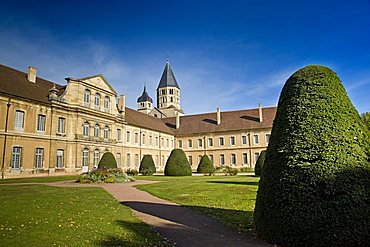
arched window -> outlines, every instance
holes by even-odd
[[[109,110],[109,105],[110,99],[107,95],[104,99],[104,111],[108,112]]]
[[[83,136],[89,136],[89,123],[87,122],[86,121],[83,125]]]
[[[100,98],[101,98],[99,93],[96,93],[95,96],[95,102],[94,100],[95,104],[95,109],[100,109]]]
[[[84,148],[82,152],[82,166],[88,166],[89,162],[89,150],[88,148]]]
[[[99,137],[100,127],[97,123],[94,127],[94,137]]]
[[[90,106],[90,95],[91,95],[90,91],[86,89],[84,93],[84,105],[88,107]]]
[[[105,126],[104,131],[104,139],[108,139],[109,135],[109,127],[107,126]]]

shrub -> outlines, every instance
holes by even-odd
[[[229,166],[226,166],[224,170],[228,175],[233,176],[237,175],[238,174],[238,170],[237,168],[233,168]]]
[[[110,152],[105,152],[102,157],[98,165],[98,169],[113,169],[117,168],[117,164],[115,159],[112,153]]]
[[[256,200],[254,219],[257,234],[270,242],[286,246],[365,246],[369,244],[370,214],[370,165],[368,160],[369,154],[369,132],[348,97],[337,75],[327,67],[315,66],[304,67],[293,74],[287,81],[282,89],[274,122]]]
[[[210,175],[214,173],[215,172],[215,168],[212,162],[209,158],[208,155],[203,155],[197,168],[197,173],[209,174]]]
[[[255,175],[257,176],[261,176],[265,160],[266,154],[266,150],[263,150],[260,154],[257,160],[255,167]]]
[[[139,171],[142,175],[146,176],[147,175],[152,175],[156,172],[156,168],[152,157],[151,155],[144,155],[142,159],[140,164]]]
[[[187,158],[183,150],[181,149],[173,149],[166,163],[164,172],[165,176],[191,176],[192,174],[191,166],[190,166]]]
[[[131,168],[130,168],[126,170],[126,172],[128,175],[137,176],[139,172],[135,169]]]
[[[135,181],[134,177],[129,176],[121,170],[119,169],[106,169],[102,170],[95,170],[88,173],[82,175],[78,180],[79,183],[119,183]]]
[[[248,167],[243,167],[238,170],[241,172],[253,172],[254,170],[254,168]]]

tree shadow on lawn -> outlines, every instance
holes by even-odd
[[[247,185],[258,186],[259,184],[259,182],[253,182],[237,181],[207,181],[208,183],[212,183],[227,184],[243,185]]]

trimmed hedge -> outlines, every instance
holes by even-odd
[[[117,163],[115,159],[113,154],[110,152],[105,152],[102,157],[98,165],[98,169],[116,169],[117,167]]]
[[[263,166],[265,161],[266,155],[266,150],[263,150],[260,154],[257,160],[255,167],[255,175],[257,176],[261,176],[262,174]]]
[[[197,168],[197,173],[208,174],[213,174],[215,172],[215,168],[212,162],[209,158],[208,155],[203,155]]]
[[[152,157],[151,155],[144,155],[142,159],[140,164],[139,171],[142,175],[146,176],[147,175],[152,175],[156,172],[156,168]]]
[[[173,149],[166,163],[164,172],[165,176],[191,176],[192,174],[191,165],[190,167],[189,162],[183,150],[181,149]]]
[[[325,66],[312,65],[303,68],[294,73],[287,81],[282,89],[274,122],[256,200],[254,219],[257,234],[270,242],[285,246],[367,246],[369,242],[370,218],[370,193],[369,132],[350,100],[340,80],[334,72]]]

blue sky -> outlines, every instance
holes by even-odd
[[[83,77],[102,73],[119,94],[126,94],[126,104],[136,109],[136,100],[140,95],[145,82],[150,95],[155,100],[155,91],[164,68],[167,55],[181,88],[183,109],[187,114],[215,111],[216,107],[226,110],[253,108],[261,101],[265,107],[276,105],[283,84],[294,71],[308,64],[320,64],[328,66],[338,73],[352,101],[359,112],[370,112],[370,1],[255,1],[110,1],[74,1],[5,1],[0,4],[0,63],[24,71],[31,65],[37,67],[39,76],[65,85],[65,77]]]

